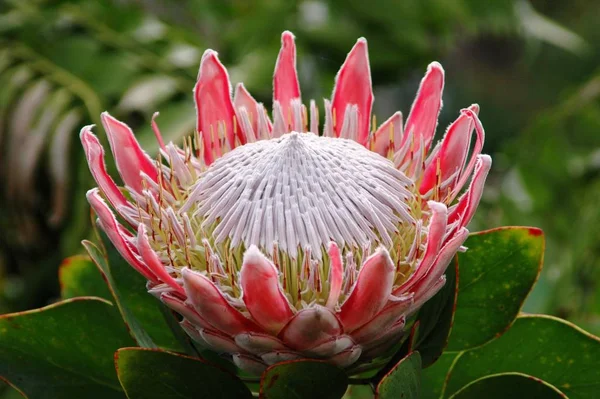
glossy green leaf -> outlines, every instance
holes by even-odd
[[[84,246],[92,259],[105,275],[120,311],[139,345],[143,347],[152,348],[159,346],[163,348],[178,351],[182,351],[181,345],[173,335],[170,328],[165,319],[169,314],[161,312],[161,303],[147,292],[145,279],[123,260],[110,243],[107,243],[108,259],[95,245],[88,241],[83,241]]]
[[[104,399],[125,397],[114,370],[113,355],[118,348],[125,346],[132,346],[133,342],[115,308],[108,302],[100,298],[82,297],[66,300],[43,308],[30,311],[0,316],[0,374],[32,399],[52,399],[93,398]]]
[[[488,375],[507,372],[519,372],[539,378],[554,386],[572,399],[595,398],[600,390],[600,368],[597,363],[600,358],[600,339],[563,320],[549,316],[522,315],[518,318],[510,330],[501,337],[480,348],[463,352],[452,367],[444,394],[448,397],[472,381]]]
[[[321,361],[313,360],[299,360],[279,363],[268,368],[262,375],[260,392],[262,398],[268,399],[291,398],[334,399],[338,399],[342,397],[348,386],[348,380],[344,371],[330,364]]]
[[[484,377],[472,382],[464,387],[450,398],[453,399],[478,399],[482,398],[491,399],[519,398],[536,399],[561,399],[567,397],[553,386],[537,378],[525,374],[517,373],[502,373]]]
[[[458,256],[460,279],[454,322],[447,349],[449,351],[460,351],[480,346],[504,333],[514,321],[537,278],[541,269],[544,250],[544,237],[541,230],[535,228],[519,227],[506,227],[472,234],[464,245],[469,249]]]
[[[10,385],[0,377],[0,399],[21,399],[26,398],[25,394],[21,392],[16,388]]]
[[[124,321],[128,327],[132,336],[140,346],[148,348],[155,348],[156,346],[144,328],[142,327],[130,308],[125,302],[117,286],[117,281],[113,276],[107,260],[97,247],[92,243],[85,240],[82,242],[90,257],[102,272],[108,283],[120,313]]]
[[[417,319],[418,325],[416,336],[412,349],[420,352],[423,368],[428,367],[436,361],[441,355],[447,344],[453,321],[457,295],[458,283],[457,273],[458,271],[458,265],[455,258],[446,270],[446,283],[443,288],[420,309]]]
[[[422,370],[421,379],[421,399],[439,399],[442,394],[446,377],[455,360],[459,353],[448,353],[446,352],[431,366]]]
[[[115,363],[118,373],[118,377],[129,399],[185,399],[208,399],[251,398],[252,394],[246,387],[242,381],[232,374],[202,360],[165,351],[136,348],[123,348],[118,351],[115,357]]]
[[[170,322],[174,321],[174,314],[168,308],[165,313],[165,305],[152,295],[148,293],[146,286],[147,280],[125,261],[108,240],[105,234],[101,233],[108,261],[108,265],[115,282],[115,286],[118,290],[121,298],[123,302],[137,320],[142,328],[146,331],[156,345],[163,349],[179,352],[183,352],[184,349],[176,336],[174,336],[170,325],[166,318],[170,317]]]
[[[420,398],[421,376],[421,358],[418,352],[413,352],[403,359],[387,374],[383,378],[379,383],[376,390],[376,398],[381,399],[393,399],[398,398],[415,399]]]
[[[341,399],[373,399],[374,397],[373,387],[370,385],[363,385],[351,384],[348,388],[344,395]]]
[[[106,283],[96,265],[86,256],[73,256],[64,260],[59,267],[59,278],[61,290],[61,297],[64,299],[83,296],[96,296],[110,301],[113,299]]]

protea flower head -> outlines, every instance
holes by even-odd
[[[140,147],[131,129],[105,112],[101,117],[124,187],[118,187],[105,169],[103,148],[89,126],[82,128],[81,138],[97,187],[87,193],[100,225],[122,256],[148,280],[148,291],[184,317],[180,324],[197,343],[230,356],[240,368],[256,373],[275,362],[300,358],[320,358],[344,368],[382,356],[404,336],[409,318],[445,284],[445,269],[466,238],[468,225],[479,202],[492,159],[480,153],[485,139],[476,104],[462,110],[438,145],[431,149],[440,107],[445,74],[440,64],[430,63],[405,124],[399,111],[377,128],[370,122],[373,97],[366,40],[359,39],[338,73],[331,100],[324,100],[324,126],[320,130],[318,108],[313,100],[307,108],[302,102],[297,74],[294,36],[284,31],[274,74],[274,94],[271,120],[264,106],[252,97],[240,82],[236,87],[232,100],[229,76],[213,50],[204,52],[194,93],[197,115],[197,132],[180,146],[164,143],[155,120],[151,121],[161,149],[157,160],[151,159]]]

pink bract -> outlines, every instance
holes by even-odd
[[[371,120],[373,97],[366,39],[359,39],[338,73],[331,101],[324,100],[324,125],[320,133],[318,109],[313,100],[307,108],[302,102],[297,73],[294,36],[284,31],[281,50],[275,66],[273,109],[271,117],[240,83],[236,86],[234,96],[226,69],[212,50],[205,51],[194,92],[197,114],[197,132],[180,147],[164,143],[155,119],[151,122],[158,139],[160,155],[154,160],[141,149],[131,129],[105,112],[101,117],[123,186],[119,187],[105,169],[103,148],[89,126],[82,128],[81,138],[93,177],[99,186],[87,194],[100,226],[123,257],[148,280],[148,291],[182,316],[181,326],[198,344],[227,355],[241,368],[256,374],[275,362],[301,358],[323,359],[345,368],[382,356],[405,335],[407,322],[413,314],[445,284],[445,269],[468,235],[466,227],[478,206],[492,158],[481,154],[484,138],[476,104],[462,110],[441,141],[432,149],[444,83],[444,71],[439,63],[430,63],[405,124],[399,111],[377,128]]]

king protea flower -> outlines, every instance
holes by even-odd
[[[462,110],[438,145],[431,149],[440,107],[445,74],[440,64],[430,63],[405,124],[399,111],[378,127],[371,120],[373,97],[366,39],[359,39],[339,71],[331,100],[324,100],[324,126],[320,130],[318,108],[313,100],[307,108],[302,102],[297,74],[294,36],[284,31],[274,74],[274,93],[272,117],[239,83],[232,98],[228,73],[213,50],[205,51],[194,91],[198,126],[194,137],[183,141],[183,147],[164,143],[157,124],[151,121],[161,150],[157,160],[153,160],[140,147],[131,129],[105,112],[101,117],[123,185],[118,187],[105,169],[103,148],[89,125],[82,129],[81,138],[97,187],[88,192],[88,199],[98,217],[98,222],[121,255],[148,280],[148,291],[182,316],[181,326],[198,343],[217,352],[230,355],[237,366],[254,374],[277,362],[301,358],[318,358],[345,368],[383,355],[403,338],[410,317],[445,284],[445,269],[468,235],[467,226],[478,205],[492,158],[480,154],[485,139],[476,104]]]

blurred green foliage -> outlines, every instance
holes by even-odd
[[[79,242],[89,234],[90,219],[84,194],[92,185],[77,136],[81,126],[99,122],[100,111],[108,110],[131,125],[148,151],[155,147],[149,121],[154,111],[161,111],[158,122],[167,139],[176,141],[193,130],[195,120],[191,92],[202,52],[207,48],[216,48],[235,82],[243,81],[258,100],[270,105],[272,72],[282,30],[289,29],[296,33],[303,99],[329,97],[337,70],[358,36],[368,38],[378,120],[383,120],[398,108],[407,114],[426,64],[437,59],[445,65],[447,79],[439,135],[463,107],[478,101],[487,135],[485,151],[494,157],[494,166],[472,231],[507,224],[540,226],[547,234],[546,268],[525,310],[555,314],[576,321],[593,332],[600,332],[600,187],[600,32],[597,28],[600,3],[590,0],[565,2],[448,0],[404,1],[313,0],[309,1],[109,0],[3,0],[0,9],[0,312],[31,308],[48,302],[58,295],[57,268],[63,258],[81,251]]]

